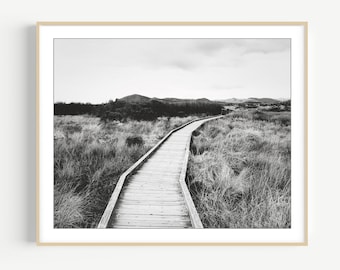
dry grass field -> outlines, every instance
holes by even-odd
[[[291,228],[291,141],[290,112],[266,112],[245,110],[232,113],[222,119],[207,123],[193,134],[187,177],[187,183],[204,227],[213,228]]]
[[[119,178],[122,173],[134,163],[164,136],[170,130],[194,119],[194,117],[187,117],[183,118],[175,117],[169,118],[163,117],[153,121],[132,121],[121,123],[117,121],[105,123],[100,122],[99,118],[87,116],[54,116],[54,228],[92,228],[96,227]]]

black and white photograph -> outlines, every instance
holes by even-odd
[[[37,105],[37,152],[37,197],[39,242],[46,244],[118,245],[143,244],[216,245],[301,245],[307,242],[307,179],[306,170],[307,120],[306,115],[307,75],[306,70],[307,44],[305,23],[161,23],[130,24],[120,23],[47,23],[39,23],[37,55]]]
[[[133,229],[180,228],[291,228],[291,223],[291,53],[291,40],[287,38],[153,39],[57,39],[54,45],[54,228],[129,228]]]

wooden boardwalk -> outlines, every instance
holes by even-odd
[[[193,122],[171,133],[159,143],[159,145],[146,154],[136,166],[132,166],[131,170],[121,177],[120,181],[117,185],[113,195],[97,228],[202,228],[202,224],[200,220],[185,183],[185,177],[187,166],[191,136],[192,132],[205,122],[220,117],[214,117]]]

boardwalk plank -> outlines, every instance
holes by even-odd
[[[138,214],[140,215],[133,214],[135,215],[127,214],[116,214],[114,217],[114,219],[126,220],[141,220],[160,221],[165,221],[174,222],[178,221],[183,222],[190,222],[190,218],[186,215],[144,215]]]
[[[170,206],[165,209],[159,209],[154,206],[156,208],[152,208],[151,206],[148,208],[131,208],[125,207],[121,209],[115,211],[114,215],[118,214],[143,215],[164,215],[164,216],[168,215],[172,216],[173,215],[184,215],[188,216],[188,211],[184,208],[185,206],[180,207],[180,206],[173,207],[173,209],[172,210]]]
[[[122,229],[185,229],[192,228],[192,226],[191,225],[185,226],[178,225],[170,226],[154,226],[148,225],[142,226],[124,225],[115,225],[111,228]]]
[[[150,227],[156,226],[159,227],[163,227],[161,226],[168,227],[174,226],[179,227],[177,226],[183,227],[187,226],[187,227],[191,226],[191,225],[190,221],[180,221],[174,220],[176,221],[164,220],[126,220],[118,219],[114,221],[114,224],[118,226],[130,226],[128,225],[139,227],[137,226]]]

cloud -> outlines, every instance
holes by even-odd
[[[243,45],[243,55],[248,54],[258,53],[262,54],[277,53],[287,51],[291,50],[290,49],[290,39],[255,39],[251,40],[247,40]]]
[[[255,53],[260,53],[264,54],[280,52],[286,51],[290,50],[290,39],[268,39],[264,38],[256,39],[230,39],[211,39],[197,40],[194,44],[194,49],[198,52],[208,56],[212,56],[213,57],[220,53],[228,52],[237,55],[241,56],[246,54]]]
[[[213,55],[226,48],[227,46],[226,47],[227,44],[225,39],[209,39],[211,40],[205,39],[207,40],[200,40],[196,42],[196,44],[195,49],[198,51],[203,53],[207,55]]]

